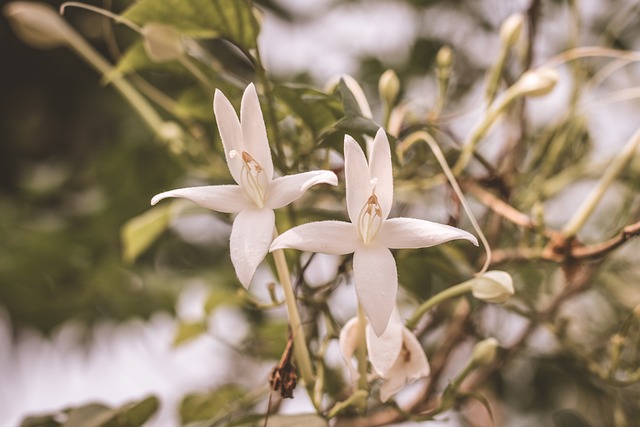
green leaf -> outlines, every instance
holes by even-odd
[[[157,397],[153,396],[150,396],[140,401],[126,404],[117,410],[114,421],[108,427],[136,427],[144,425],[153,414],[159,409],[160,403]]]
[[[171,61],[157,62],[150,59],[143,47],[143,42],[139,40],[131,45],[123,54],[119,59],[112,73],[103,77],[102,84],[108,84],[114,79],[128,74],[135,71],[148,70],[162,70],[172,74],[185,74],[184,68],[180,65],[178,61]]]
[[[179,116],[184,117],[188,117],[206,121],[213,121],[212,95],[207,93],[199,88],[195,87],[186,90],[178,97],[175,113]]]
[[[315,136],[316,135],[329,128],[344,114],[340,101],[335,97],[307,86],[292,84],[279,85],[274,88],[274,93],[277,98],[287,106],[290,113],[299,117]]]
[[[233,305],[238,304],[241,300],[236,293],[223,288],[216,288],[211,290],[211,291],[207,297],[204,308],[206,314],[208,315],[212,314],[215,309],[219,306],[224,304],[229,305]]]
[[[179,325],[173,342],[173,346],[176,347],[194,339],[207,332],[207,325],[205,321],[199,321],[191,322],[181,321]]]
[[[171,204],[165,203],[152,208],[144,213],[129,220],[121,229],[121,236],[123,248],[123,258],[125,262],[131,263],[149,247],[167,228],[169,224],[171,216]]]
[[[43,416],[29,416],[22,420],[20,427],[59,427],[62,425],[58,422],[54,420],[57,418],[53,415],[47,415]]]
[[[246,390],[240,386],[232,384],[226,384],[217,389],[207,393],[201,393],[188,395],[184,397],[180,406],[180,416],[183,425],[195,422],[202,421],[214,422],[231,414],[252,407],[243,403],[243,398],[246,394]]]
[[[221,37],[228,39],[243,49],[248,50],[256,47],[257,33],[257,24],[248,1],[234,0],[142,0],[135,3],[124,12],[123,16],[140,25],[152,22],[161,23],[174,26],[180,30],[186,35],[198,38]]]
[[[114,410],[101,404],[93,403],[75,409],[71,409],[68,413],[68,419],[63,425],[63,427],[100,427],[104,426],[112,420],[115,414]]]

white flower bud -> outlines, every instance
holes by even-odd
[[[163,62],[180,58],[184,53],[184,48],[182,36],[179,30],[172,26],[158,23],[148,23],[142,29],[142,34],[144,38],[144,47],[146,52],[150,59],[157,62]]]
[[[27,2],[18,1],[9,3],[4,6],[3,11],[16,35],[26,43],[35,48],[42,49],[50,49],[67,45],[73,36],[74,31],[58,13],[55,9],[48,5],[43,3]]]
[[[512,278],[507,272],[495,270],[486,272],[482,276],[474,278],[472,284],[472,293],[475,298],[488,302],[495,303],[503,303],[507,301],[509,297],[514,294],[514,290]]]
[[[477,343],[474,347],[472,351],[472,363],[477,366],[484,365],[492,363],[495,359],[499,343],[496,339],[491,337]]]
[[[505,46],[510,47],[514,45],[519,39],[523,29],[525,20],[523,13],[516,13],[509,16],[502,24],[500,28],[500,38],[502,42]]]
[[[436,57],[436,61],[439,68],[444,68],[442,69],[450,68],[453,62],[453,51],[449,46],[445,45],[446,46],[441,47],[438,52]]]
[[[545,67],[534,70],[526,71],[514,85],[522,96],[540,96],[548,94],[555,86],[559,77],[557,71],[554,69]]]
[[[400,90],[400,83],[399,79],[397,75],[392,69],[387,69],[381,76],[379,80],[379,93],[383,101],[389,108],[394,106]]]

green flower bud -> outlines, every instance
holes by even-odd
[[[520,37],[522,30],[524,26],[525,18],[522,13],[516,13],[509,16],[502,24],[500,28],[500,38],[504,46],[509,47],[514,46]]]
[[[454,55],[452,50],[449,46],[445,45],[446,46],[441,47],[438,52],[436,57],[436,61],[439,68],[444,69],[450,68],[453,62]]]
[[[503,303],[507,301],[509,297],[514,294],[513,282],[511,277],[507,272],[495,270],[497,271],[489,271],[480,276],[473,279],[472,286],[472,293],[475,298],[488,302],[495,303]]]
[[[72,37],[74,31],[58,13],[55,9],[48,5],[43,3],[27,2],[18,1],[9,3],[4,6],[3,11],[16,35],[26,43],[35,48],[42,49],[50,49],[67,45]]]
[[[477,366],[486,365],[492,363],[495,359],[499,345],[499,342],[495,338],[491,337],[477,343],[474,347],[472,353],[472,358],[471,363]]]
[[[157,23],[148,23],[142,29],[142,34],[144,38],[144,49],[151,60],[158,62],[163,62],[178,59],[184,54],[184,47],[181,32],[174,27],[168,25]]]
[[[559,77],[555,69],[542,67],[538,69],[526,71],[514,85],[522,96],[542,96],[548,94],[555,86]]]
[[[391,69],[387,69],[381,76],[379,80],[379,93],[383,101],[389,108],[394,106],[400,90],[400,82],[396,73]]]

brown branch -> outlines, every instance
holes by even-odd
[[[601,257],[616,249],[621,246],[629,240],[634,237],[640,236],[640,221],[627,226],[616,236],[606,241],[592,245],[586,246],[579,246],[572,249],[571,254],[572,257],[578,259],[592,259]]]
[[[537,227],[537,223],[527,215],[521,212],[485,189],[476,183],[472,183],[468,187],[469,192],[477,199],[498,215],[521,227],[528,229],[533,229]]]

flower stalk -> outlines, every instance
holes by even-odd
[[[623,170],[631,160],[638,149],[640,145],[640,127],[632,136],[607,168],[598,182],[591,192],[564,227],[562,231],[563,236],[567,239],[572,239],[584,225],[593,212],[604,195],[615,179]]]
[[[421,318],[430,310],[434,307],[447,300],[453,298],[460,296],[472,291],[473,283],[473,279],[472,279],[446,289],[435,295],[420,305],[412,315],[405,323],[405,326],[412,331],[417,325]]]
[[[307,387],[311,387],[314,382],[311,360],[307,346],[306,340],[300,317],[292,284],[289,270],[283,250],[279,249],[272,252],[279,280],[283,289],[292,334],[294,342],[294,354],[301,376]],[[277,230],[274,234],[274,238],[277,237]]]

